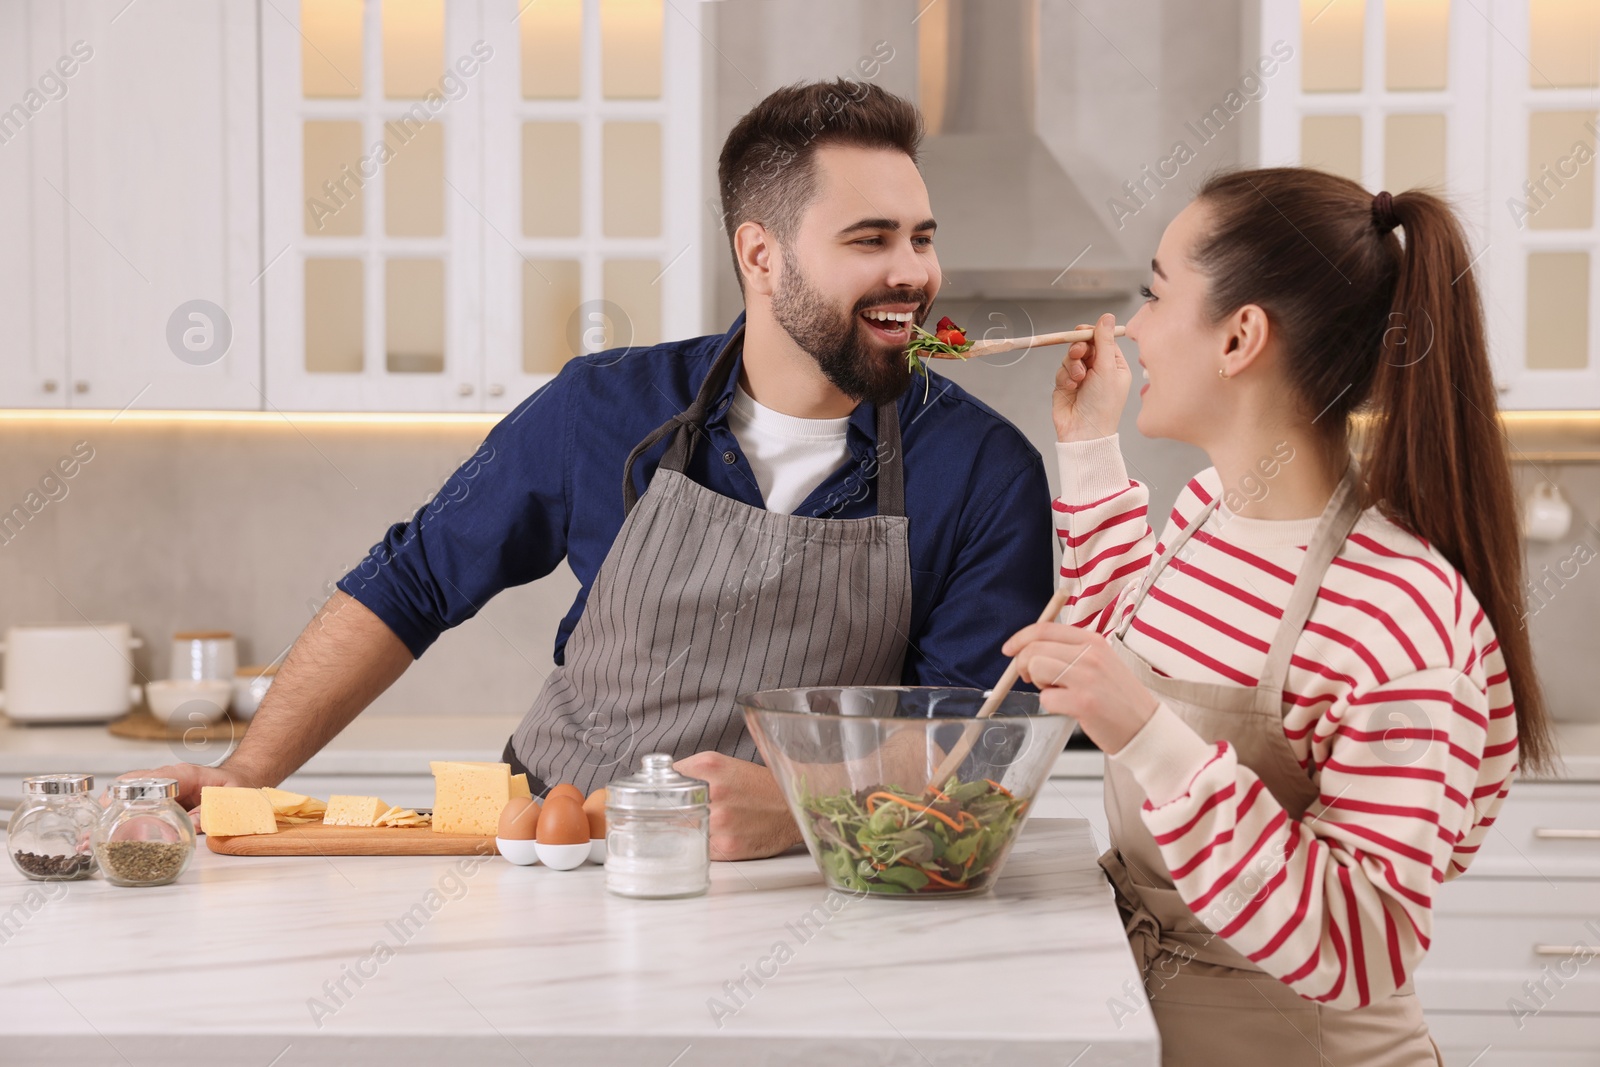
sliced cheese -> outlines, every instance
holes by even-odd
[[[307,817],[320,815],[326,810],[327,804],[319,799],[289,791],[266,786],[261,791],[266,797],[276,814],[281,818],[286,816]]]
[[[260,789],[241,787],[204,786],[201,797],[201,827],[210,836],[227,836],[276,833],[278,820],[268,799]]]
[[[377,819],[390,809],[390,805],[377,797],[363,796],[332,795],[329,799],[323,821],[325,825],[367,827],[378,825]]]
[[[519,773],[511,776],[511,798],[533,798],[527,779],[526,773]]]
[[[436,791],[433,813],[432,827],[435,832],[493,835],[497,832],[500,814],[512,795],[512,782],[508,763],[469,763],[436,761],[431,764],[434,770]]]

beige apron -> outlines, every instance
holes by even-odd
[[[1269,1062],[1279,1067],[1410,1067],[1441,1064],[1409,981],[1395,994],[1363,1009],[1339,1010],[1303,998],[1212,933],[1180,898],[1159,849],[1140,817],[1144,794],[1129,771],[1107,760],[1105,798],[1112,846],[1100,860],[1112,883],[1161,1037],[1164,1067],[1218,1067]],[[1180,680],[1158,674],[1124,643],[1124,634],[1160,574],[1217,507],[1217,500],[1198,513],[1152,566],[1111,643],[1142,683],[1208,742],[1229,741],[1240,764],[1251,769],[1292,819],[1300,819],[1319,792],[1317,782],[1299,766],[1282,726],[1282,697],[1294,648],[1315,603],[1324,574],[1361,514],[1353,468],[1342,480],[1317,525],[1258,682],[1253,688]],[[1207,906],[1207,915],[1219,927],[1237,914],[1239,901],[1218,897]],[[1262,873],[1247,888],[1257,892],[1273,871],[1267,858],[1261,858]]]

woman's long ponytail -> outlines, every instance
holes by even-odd
[[[1438,196],[1412,191],[1393,196],[1393,212],[1404,234],[1394,292],[1367,408],[1372,416],[1363,471],[1370,496],[1394,519],[1436,547],[1464,577],[1494,627],[1514,691],[1521,765],[1541,769],[1550,766],[1553,748],[1523,611],[1523,555],[1513,477],[1499,422],[1482,308],[1468,244],[1456,216]]]

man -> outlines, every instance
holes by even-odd
[[[482,450],[412,522],[394,526],[298,638],[237,752],[218,768],[168,767],[192,803],[201,784],[273,785],[294,771],[395,680],[444,630],[469,618],[494,594],[548,574],[565,556],[583,587],[557,634],[555,668],[505,750],[514,770],[527,770],[535,792],[567,780],[587,791],[634,769],[643,753],[671,752],[680,770],[711,783],[713,857],[771,856],[801,841],[775,782],[758,758],[734,699],[743,691],[807,685],[992,685],[1003,671],[1002,640],[1034,619],[1053,589],[1049,495],[1040,456],[1006,420],[946,380],[913,388],[904,352],[912,322],[924,322],[941,283],[927,192],[915,163],[921,121],[913,105],[874,86],[838,81],[777,90],[737,123],[720,154],[719,179],[732,252],[747,310],[726,334],[577,359],[491,431]]]

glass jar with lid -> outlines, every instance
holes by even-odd
[[[114,781],[107,790],[109,802],[94,828],[94,852],[105,879],[119,886],[155,886],[173,882],[186,868],[194,853],[196,837],[192,821],[176,800],[179,784],[172,778],[139,778]]]
[[[680,774],[673,768],[671,755],[659,754],[644,755],[639,773],[612,782],[606,790],[607,852],[605,865],[607,889],[619,895],[640,898],[669,898],[697,896],[709,888],[709,787],[707,782]]]
[[[15,866],[28,878],[43,881],[75,880],[89,877],[95,866],[91,837],[100,810],[92,797],[93,775],[76,773],[42,775],[25,778],[22,784],[23,801],[10,816],[7,827],[7,850]]]

